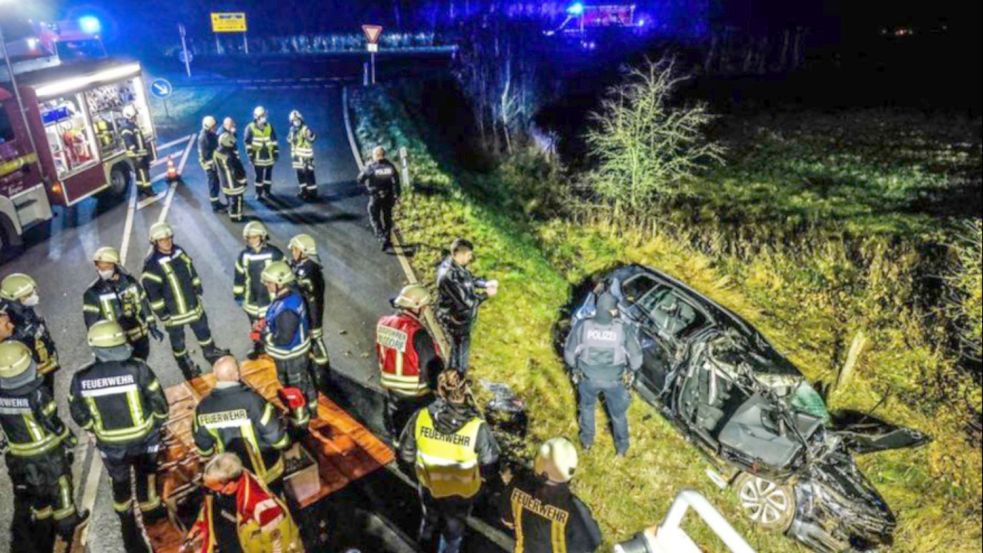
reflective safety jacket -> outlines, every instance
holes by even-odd
[[[299,290],[306,301],[311,324],[312,336],[319,337],[323,323],[325,282],[321,265],[309,257],[297,262],[291,262],[291,267],[294,273]]]
[[[428,409],[422,409],[415,420],[416,460],[416,472],[420,483],[436,498],[455,496],[470,498],[477,494],[481,485],[481,477],[476,448],[479,430],[483,423],[480,418],[474,417],[460,428],[451,433],[440,432],[436,427]]]
[[[314,158],[313,143],[316,139],[316,134],[304,123],[297,127],[291,126],[287,140],[291,147],[292,167],[295,169],[313,169],[314,163]]]
[[[268,483],[283,475],[284,465],[281,452],[291,443],[278,417],[275,407],[250,388],[240,383],[227,383],[221,382],[196,407],[192,427],[195,444],[201,456],[206,457],[225,452],[233,452],[242,460],[246,467],[256,474],[263,482]]]
[[[101,320],[116,321],[121,325],[131,343],[146,336],[152,314],[146,292],[137,279],[117,268],[116,278],[108,280],[97,278],[83,294],[83,313],[85,325],[88,329],[95,323]]]
[[[218,147],[218,135],[212,130],[202,129],[199,134],[197,142],[199,162],[203,170],[208,171],[215,170],[214,154]]]
[[[63,444],[72,447],[77,443],[75,437],[58,416],[56,404],[50,392],[42,383],[42,379],[38,378],[32,382],[18,388],[8,389],[0,388],[0,429],[6,438],[9,455],[21,458],[28,458],[43,454],[54,450]]]
[[[143,441],[168,417],[169,407],[160,383],[153,371],[143,362],[136,358],[123,361],[98,361],[78,371],[72,378],[69,395],[69,402],[72,418],[80,427],[94,434],[100,447],[122,447]]]
[[[258,251],[250,247],[243,249],[236,260],[233,292],[235,299],[249,315],[256,317],[263,317],[273,298],[261,280],[261,272],[272,262],[282,260],[284,256],[280,249],[268,243],[264,243]]]
[[[166,326],[171,327],[190,323],[199,319],[204,311],[199,296],[203,293],[201,281],[191,259],[183,249],[174,244],[170,254],[165,254],[155,249],[145,260],[141,281],[147,294],[152,311]]]
[[[600,529],[589,508],[572,493],[568,483],[552,483],[541,477],[520,477],[512,481],[502,499],[506,502],[503,509],[505,522],[514,527],[515,539],[513,553],[592,553],[602,544]]]
[[[278,150],[277,137],[272,124],[268,122],[262,126],[253,121],[247,125],[244,136],[244,143],[246,147],[247,153],[252,163],[257,166],[272,166],[278,156]]]
[[[381,375],[381,383],[384,388],[401,396],[419,397],[427,394],[430,390],[430,376],[437,373],[440,368],[439,347],[419,320],[411,313],[406,310],[396,314],[382,317],[376,325],[376,349]]]
[[[127,150],[127,156],[133,158],[141,158],[149,155],[149,152],[146,141],[140,128],[135,122],[129,119],[123,119],[119,125],[121,137]]]
[[[311,346],[310,328],[309,318],[304,299],[297,291],[291,289],[285,294],[273,300],[266,312],[266,323],[264,341],[266,352],[276,360],[285,360],[297,358],[308,354]]]
[[[25,306],[17,302],[6,302],[6,311],[10,314],[15,327],[12,338],[24,344],[31,350],[33,358],[37,366],[37,372],[43,376],[60,368],[57,350],[45,321],[32,307]]]
[[[235,134],[224,130],[218,137],[218,146],[214,153],[213,158],[223,192],[227,195],[240,195],[246,190],[247,181],[244,167],[240,158]]]

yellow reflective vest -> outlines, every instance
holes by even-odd
[[[419,482],[428,489],[433,497],[438,498],[454,496],[469,498],[477,494],[481,485],[480,469],[476,449],[478,433],[483,421],[476,416],[453,434],[446,434],[437,430],[429,410],[424,407],[416,418],[415,435],[417,449],[416,462],[416,471]]]

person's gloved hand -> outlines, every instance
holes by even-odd
[[[636,373],[631,370],[625,370],[621,375],[621,381],[624,386],[629,390],[633,388],[636,378]]]
[[[158,342],[162,342],[164,338],[164,334],[160,331],[156,324],[151,324],[148,329],[150,335]]]
[[[585,377],[584,373],[578,369],[574,369],[571,373],[571,379],[574,385],[578,385],[584,381]]]

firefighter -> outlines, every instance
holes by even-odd
[[[230,220],[237,222],[242,221],[243,202],[242,198],[247,185],[245,171],[240,158],[237,143],[235,121],[230,117],[226,117],[223,121],[223,129],[218,138],[218,145],[213,155],[215,165],[222,191],[226,196],[228,203],[227,209]]]
[[[216,455],[204,468],[202,483],[207,491],[202,508],[186,539],[184,551],[200,553],[304,553],[304,547],[299,530],[286,504],[263,485],[258,478],[244,468],[241,460],[233,452]]]
[[[95,361],[77,372],[72,379],[69,395],[71,414],[76,424],[93,435],[102,460],[110,477],[114,510],[120,519],[124,545],[127,552],[151,552],[149,541],[137,522],[136,509],[140,511],[143,522],[149,524],[166,516],[166,508],[157,492],[156,474],[162,439],[162,427],[169,414],[168,404],[157,376],[143,361],[132,357],[132,347],[123,328],[118,322],[102,320],[92,325],[86,336],[95,356]]]
[[[11,525],[11,550],[15,553],[50,553],[53,549],[56,534],[70,544],[75,528],[87,518],[87,512],[78,513],[72,499],[74,491],[71,479],[72,449],[78,441],[58,416],[57,406],[50,392],[38,376],[36,363],[29,348],[18,341],[9,340],[0,344],[0,436],[6,437],[5,458],[7,470],[13,484],[13,515]]]
[[[392,302],[398,313],[380,318],[376,328],[376,349],[381,375],[381,383],[386,392],[386,423],[389,434],[398,445],[399,432],[404,428],[409,419],[415,412],[433,401],[433,381],[443,368],[439,346],[423,325],[423,314],[432,301],[426,289],[418,283],[404,287]]]
[[[228,352],[215,346],[201,299],[203,291],[201,281],[191,259],[185,251],[173,242],[173,229],[165,222],[158,222],[151,226],[149,235],[153,250],[145,261],[141,281],[147,293],[152,311],[163,324],[169,336],[173,355],[186,380],[190,380],[202,374],[199,368],[190,357],[185,345],[185,327],[189,325],[202,349],[203,354],[210,364]]]
[[[265,321],[260,324],[264,338],[266,351],[275,361],[278,379],[283,387],[294,387],[300,390],[306,402],[306,406],[294,408],[292,422],[298,429],[306,428],[311,414],[316,414],[317,400],[317,392],[310,367],[309,355],[311,346],[310,331],[310,321],[305,302],[300,293],[294,289],[295,276],[286,262],[273,262],[263,270],[261,277],[264,284],[274,298],[267,311]]]
[[[213,116],[207,115],[202,120],[202,129],[198,137],[198,144],[199,162],[208,179],[209,198],[213,212],[222,212],[226,207],[221,201],[219,175],[214,156],[219,144],[218,136],[215,130],[217,123]]]
[[[256,220],[246,224],[242,234],[246,244],[236,260],[233,292],[235,301],[246,313],[252,327],[264,316],[272,298],[261,278],[262,271],[271,263],[283,260],[284,256],[281,250],[268,242],[268,232],[264,224]],[[254,347],[251,358],[255,359],[263,350],[261,341],[258,337],[254,339]]]
[[[83,315],[86,328],[90,328],[99,320],[117,321],[122,326],[133,349],[133,356],[144,361],[148,359],[150,348],[150,335],[158,341],[163,341],[163,333],[158,329],[152,314],[145,290],[138,280],[123,269],[118,251],[111,247],[102,247],[97,250],[92,257],[98,276],[83,294]]]
[[[427,407],[417,411],[404,428],[400,440],[399,451],[402,462],[415,464],[423,515],[419,535],[420,543],[432,542],[435,530],[440,529],[439,551],[446,553],[457,553],[460,549],[465,529],[465,522],[471,511],[474,500],[481,487],[483,478],[497,481],[497,465],[500,449],[488,425],[480,417],[470,399],[471,395],[464,376],[458,370],[448,369],[439,374],[437,388],[437,400]]]
[[[131,104],[125,106],[122,113],[124,117],[119,126],[121,137],[127,150],[127,156],[132,164],[139,194],[143,197],[153,196],[150,172],[151,152],[137,120],[137,108]]]
[[[514,479],[503,496],[503,523],[514,531],[514,553],[593,553],[602,543],[600,529],[590,510],[570,489],[570,483],[577,468],[578,458],[575,446],[568,440],[562,437],[548,440],[540,446],[534,461],[534,476],[520,476]]]
[[[391,247],[391,232],[393,228],[393,210],[401,195],[401,187],[398,170],[395,165],[385,158],[385,151],[383,147],[377,145],[372,152],[372,161],[366,165],[357,178],[357,182],[365,187],[369,193],[368,211],[373,231],[382,244],[383,252]]]
[[[323,323],[325,304],[325,282],[322,268],[317,253],[316,244],[313,238],[307,234],[300,234],[293,237],[287,245],[291,255],[290,266],[294,273],[298,288],[306,302],[311,324],[311,359],[317,369],[314,375],[320,380],[326,381],[330,370],[330,361],[324,341],[323,334]]]
[[[51,394],[54,389],[54,374],[60,367],[57,349],[44,319],[34,310],[40,301],[36,282],[28,275],[21,273],[13,273],[4,278],[0,283],[0,300],[6,303],[6,310],[14,326],[12,338],[28,346],[37,365],[37,371],[43,378],[45,385]]]
[[[205,459],[229,451],[239,456],[248,469],[269,487],[273,492],[282,497],[283,491],[284,462],[282,453],[291,443],[282,425],[275,407],[252,389],[241,382],[238,362],[230,355],[218,360],[212,369],[218,381],[210,394],[203,398],[196,408],[193,420],[193,436],[199,455]]]
[[[452,244],[450,255],[442,261],[438,268],[437,275],[438,296],[436,314],[451,342],[451,348],[449,366],[465,372],[468,368],[470,345],[470,334],[481,303],[498,293],[498,281],[475,277],[467,267],[474,259],[472,242],[458,237]]]
[[[291,147],[292,166],[296,171],[299,189],[298,197],[307,200],[314,200],[317,196],[317,187],[315,175],[313,143],[316,139],[316,135],[303,119],[299,111],[293,110],[289,115],[290,129],[287,140]]]
[[[271,195],[273,165],[278,161],[279,153],[276,133],[272,125],[268,120],[268,114],[264,107],[258,105],[253,111],[253,120],[247,126],[244,137],[247,154],[254,168],[256,196],[258,200],[268,199]]]

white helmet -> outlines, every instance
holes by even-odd
[[[202,128],[206,130],[210,130],[214,128],[217,123],[215,118],[210,115],[206,115],[202,120]]]
[[[132,119],[136,117],[137,113],[136,107],[131,104],[124,106],[122,113],[124,117],[128,119]]]
[[[562,437],[556,437],[543,443],[538,450],[534,465],[535,473],[540,475],[544,474],[550,481],[562,483],[569,482],[572,478],[576,470],[578,462],[578,455],[575,447],[570,441]]]
[[[266,109],[262,106],[258,106],[254,108],[253,113],[253,118],[256,119],[267,115]]]
[[[292,123],[295,119],[303,121],[303,118],[301,114],[298,110],[292,110],[289,114],[288,120]]]

